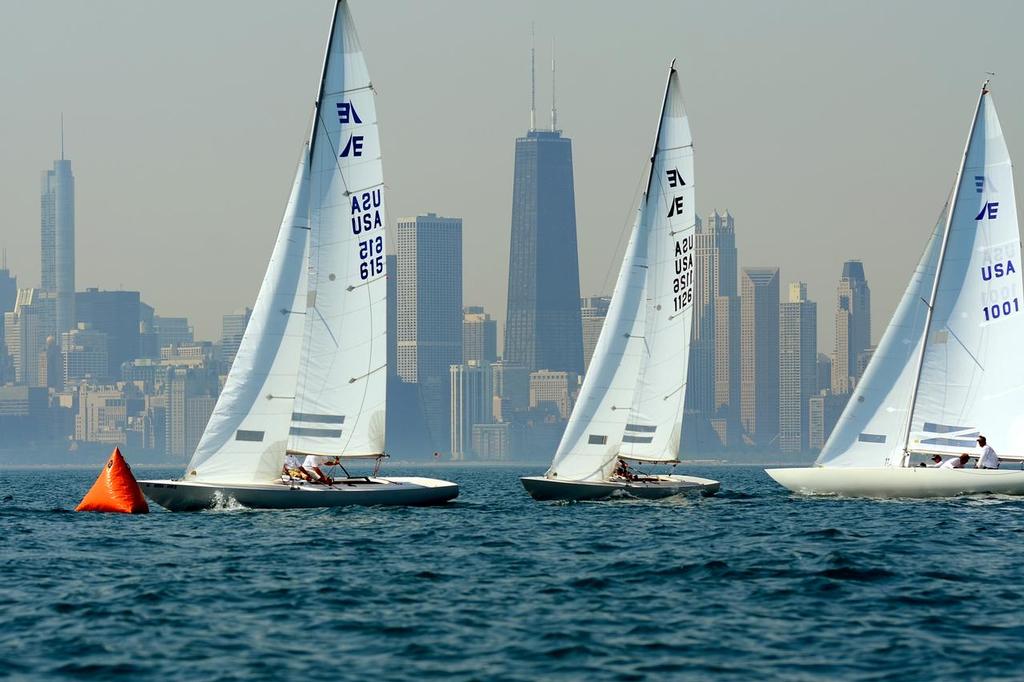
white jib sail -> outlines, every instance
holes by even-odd
[[[308,186],[308,154],[304,150],[274,249],[250,318],[222,392],[188,468],[189,477],[212,481],[249,482],[267,482],[279,476],[289,431],[303,332],[307,287],[307,252],[309,231],[307,206]]]
[[[983,89],[968,144],[933,305],[933,318],[926,343],[908,450],[959,453],[974,448],[977,433],[985,434],[992,446],[1003,454],[1024,455],[1024,365],[1018,356],[1024,339],[1024,291],[1021,276],[1021,250],[1010,157],[991,96]]]
[[[310,220],[312,234],[306,326],[288,448],[292,452],[348,456],[372,455],[384,452],[386,381],[386,312],[385,223],[381,153],[372,85],[346,2],[338,2],[326,55],[311,139]]]
[[[816,462],[820,466],[870,467],[897,466],[901,464],[918,357],[925,326],[928,300],[934,278],[946,218],[944,210],[922,256],[878,346]]]
[[[650,177],[616,283],[609,311],[578,399],[548,475],[565,480],[607,480],[619,456],[655,461],[675,461],[680,435],[692,308],[693,268],[692,250],[695,221],[692,145],[675,68],[671,68],[656,139]]]

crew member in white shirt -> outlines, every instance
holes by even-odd
[[[283,468],[283,473],[293,479],[312,480],[312,476],[303,466],[303,462],[295,454],[287,454],[284,461]]]
[[[307,455],[303,463],[303,468],[310,474],[313,481],[327,485],[331,485],[334,483],[333,479],[322,471],[320,467],[328,462],[331,458],[313,455]]]
[[[985,436],[979,436],[977,440],[981,452],[976,463],[975,468],[980,469],[997,469],[999,466],[999,460],[998,456],[992,447],[988,445]]]
[[[971,457],[965,453],[957,457],[953,457],[946,460],[941,464],[940,469],[963,469]]]

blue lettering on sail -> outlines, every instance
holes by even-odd
[[[336,104],[339,123],[343,124],[347,124],[351,122],[357,124],[361,124],[362,121],[351,102],[340,102]]]
[[[981,271],[983,280],[987,281],[992,279],[1006,276],[1017,272],[1011,260],[1004,263],[998,263],[991,265],[982,266]]]
[[[982,208],[974,220],[979,221],[985,219],[993,220],[997,218],[997,213],[999,205],[999,202],[987,202]]]
[[[350,155],[354,157],[361,157],[363,152],[363,144],[364,136],[358,135],[351,135],[348,140],[339,157],[349,157]]]

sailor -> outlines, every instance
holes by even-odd
[[[303,462],[302,468],[309,474],[311,482],[320,483],[326,485],[331,485],[334,483],[333,479],[322,471],[321,466],[330,463],[334,463],[331,458],[312,455],[308,455]]]
[[[981,448],[981,452],[975,465],[976,469],[997,469],[999,466],[999,460],[998,456],[992,447],[988,445],[985,436],[979,435],[977,439],[979,448]]]
[[[630,481],[634,479],[634,476],[630,470],[627,463],[620,458],[614,472],[615,476],[625,479],[626,481]]]
[[[939,467],[941,466],[942,462],[942,458],[940,455],[936,454],[931,458],[932,464],[933,462],[932,466]]]
[[[304,469],[302,461],[295,455],[288,453],[285,458],[283,468],[283,473],[287,476],[294,479],[308,480],[312,480],[311,475]]]
[[[961,469],[965,467],[970,458],[970,454],[964,453],[958,457],[949,459],[944,461],[939,468],[942,469]]]

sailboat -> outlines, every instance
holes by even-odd
[[[172,511],[201,509],[232,500],[253,508],[290,508],[356,505],[422,505],[443,503],[459,495],[456,483],[419,477],[350,476],[344,463],[357,459],[384,459],[387,358],[385,227],[381,151],[372,84],[345,0],[335,6],[309,137],[302,154],[274,249],[250,320],[216,406],[182,480],[140,480],[144,493],[156,503]],[[344,474],[328,484],[304,481],[281,471],[288,455],[301,459],[310,455],[333,459]]]
[[[633,226],[605,322],[576,403],[552,463],[544,476],[520,478],[530,495],[539,500],[580,500],[622,495],[643,498],[658,498],[696,491],[712,495],[720,484],[710,479],[672,474],[646,475],[630,472],[629,464],[677,464],[680,441],[693,310],[695,213],[692,141],[674,60],[669,71],[644,194]]]
[[[1024,289],[1021,277],[1021,250],[1010,157],[986,80],[978,100],[951,198],[933,231],[910,282],[872,358],[813,468],[773,468],[766,471],[777,482],[796,493],[875,497],[940,497],[977,493],[1024,494],[1024,471],[1009,469],[939,468],[928,464],[932,459],[976,453],[977,438],[983,434],[1004,463],[1024,461],[1024,365],[1018,356],[1024,341]]]

